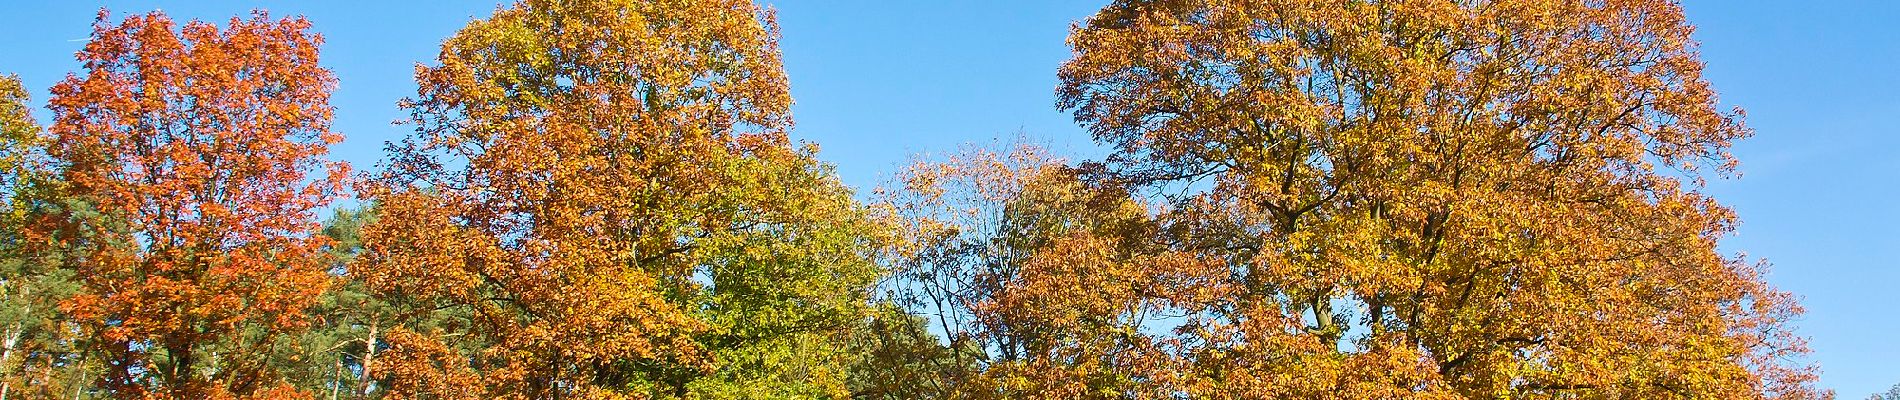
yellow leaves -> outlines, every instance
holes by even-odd
[[[1761,280],[1760,269],[1716,250],[1735,222],[1733,213],[1699,192],[1702,168],[1732,171],[1728,145],[1750,134],[1738,112],[1718,110],[1677,5],[1665,0],[1444,2],[1440,1],[1188,0],[1114,2],[1073,30],[1058,103],[1116,153],[1105,162],[1071,165],[1040,148],[968,149],[939,160],[918,160],[864,207],[807,145],[791,143],[790,99],[771,12],[743,0],[524,0],[446,39],[437,65],[417,68],[411,135],[392,147],[388,168],[361,188],[381,211],[348,273],[400,318],[380,368],[365,367],[387,398],[674,398],[851,396],[860,374],[891,380],[932,380],[936,393],[958,398],[1756,398],[1811,395],[1812,370],[1785,362],[1804,348],[1782,324],[1799,307]],[[77,197],[124,221],[71,221],[35,234],[89,249],[75,260],[89,290],[64,305],[123,367],[104,379],[127,394],[177,378],[192,386],[163,395],[208,397],[301,396],[257,366],[171,366],[211,342],[225,358],[257,351],[225,336],[303,328],[301,314],[330,282],[307,214],[339,191],[348,166],[315,159],[342,137],[328,130],[330,75],[315,64],[317,43],[304,20],[235,19],[227,29],[147,15],[99,25],[82,58],[93,69],[56,87],[50,149]],[[0,127],[7,145],[38,146],[17,82],[0,79]],[[0,147],[0,170],[21,171],[34,155]],[[898,317],[907,331],[858,331]],[[265,385],[230,389],[216,386],[254,377]],[[162,382],[145,371],[187,371]]]
[[[1020,398],[1081,398],[1136,393],[1151,399],[1161,395],[1154,383],[1166,356],[1144,328],[1147,314],[1164,308],[1155,288],[1177,279],[1193,278],[1169,275],[1173,270],[1141,268],[1150,259],[1141,240],[1154,229],[1146,219],[1148,209],[1115,189],[1092,186],[1079,178],[1080,172],[1049,160],[1040,148],[1020,147],[1001,153],[974,148],[939,162],[920,162],[897,177],[907,188],[880,193],[904,221],[915,221],[905,235],[908,251],[898,255],[898,302],[922,301],[921,307],[940,311],[949,337],[978,340],[1003,355],[952,396]],[[1156,262],[1179,263],[1154,257]]]
[[[833,365],[761,361],[825,354],[832,349],[804,341],[826,337],[862,317],[866,291],[879,270],[868,259],[885,234],[822,163],[787,140],[789,96],[769,14],[746,1],[526,1],[468,26],[445,42],[439,66],[418,70],[419,99],[407,102],[418,130],[398,151],[369,194],[386,211],[379,225],[367,229],[368,254],[354,267],[380,295],[471,314],[457,332],[489,349],[469,354],[491,395],[533,397],[576,395],[607,398],[645,394],[716,396],[722,388],[748,381],[805,387],[798,373],[835,373]]]
[[[481,390],[481,377],[466,368],[467,361],[438,339],[397,327],[384,338],[389,348],[383,356],[382,364],[373,373],[376,378],[391,385],[385,393],[387,398],[400,399],[471,399],[486,398],[487,394]]]
[[[1289,1],[1193,1],[1109,5],[1070,36],[1077,55],[1062,67],[1060,102],[1101,141],[1118,149],[1108,172],[1140,187],[1194,187],[1160,214],[1173,249],[1224,262],[1232,277],[1198,283],[1229,288],[1170,288],[1191,293],[1228,293],[1197,310],[1221,310],[1225,301],[1245,312],[1204,317],[1235,332],[1194,325],[1194,339],[1251,343],[1249,356],[1321,360],[1338,351],[1350,358],[1415,348],[1419,386],[1379,387],[1388,378],[1344,373],[1345,364],[1318,362],[1295,370],[1259,369],[1254,393],[1283,395],[1335,385],[1342,398],[1378,398],[1430,388],[1433,395],[1524,396],[1584,392],[1613,397],[1644,396],[1650,389],[1629,382],[1663,382],[1698,368],[1650,360],[1692,343],[1740,343],[1756,339],[1721,326],[1749,321],[1711,308],[1754,296],[1759,279],[1725,269],[1713,242],[1732,224],[1727,210],[1696,195],[1700,168],[1732,169],[1728,145],[1749,133],[1737,117],[1717,109],[1677,6],[1669,2],[1509,1],[1477,5],[1402,1],[1342,2]],[[1803,395],[1807,377],[1772,363],[1740,367],[1791,392],[1756,392],[1754,396]],[[1748,375],[1709,374],[1696,393],[1720,398],[1754,385]],[[1312,348],[1261,345],[1313,339],[1351,342]],[[1245,363],[1246,356],[1214,351],[1227,363]],[[1658,170],[1689,171],[1687,190],[1678,177]],[[1223,369],[1209,378],[1245,376]],[[1349,324],[1331,323],[1342,312]]]
[[[28,106],[28,92],[21,83],[17,75],[0,75],[0,171],[8,180],[5,185],[19,185],[30,176],[35,149],[42,148],[40,127],[30,114]],[[14,212],[20,212],[18,207],[10,209]]]

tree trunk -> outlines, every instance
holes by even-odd
[[[343,362],[340,357],[334,364],[331,389],[332,393],[330,397],[331,400],[337,400],[341,388],[340,386],[341,382],[341,371]]]
[[[362,364],[362,372],[359,382],[359,387],[358,394],[366,399],[370,394],[371,373],[378,343],[377,337],[379,333],[379,328],[377,324],[372,321],[368,336],[365,342],[366,346],[365,354]]]
[[[13,360],[16,346],[23,333],[23,327],[17,321],[12,328],[8,331],[4,340],[4,348],[0,350],[0,368],[5,368],[4,376],[0,376],[0,400],[6,400],[9,394],[12,381],[15,376],[16,370]]]
[[[13,359],[17,345],[24,333],[24,321],[15,321],[6,333],[4,343],[0,345],[0,368],[4,368],[4,374],[0,376],[0,400],[6,400],[10,392],[11,383],[17,371]],[[25,298],[31,291],[30,287],[23,287],[20,301],[24,303],[30,300]],[[23,307],[22,319],[32,316],[31,305]]]

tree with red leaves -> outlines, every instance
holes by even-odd
[[[73,251],[67,262],[82,280],[80,293],[62,304],[90,342],[89,351],[107,366],[100,387],[120,398],[280,398],[300,395],[267,366],[287,343],[280,339],[309,323],[307,311],[330,282],[314,211],[332,200],[347,174],[347,165],[320,158],[342,137],[331,131],[333,75],[317,65],[320,40],[303,18],[272,19],[264,12],[230,20],[224,28],[195,20],[180,27],[160,12],[131,16],[116,24],[101,10],[90,42],[77,55],[85,69],[53,87],[49,153],[67,186],[62,196],[83,209],[35,226],[36,236]]]

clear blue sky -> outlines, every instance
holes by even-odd
[[[1797,325],[1809,337],[1824,371],[1822,385],[1851,400],[1900,382],[1900,206],[1900,131],[1893,119],[1900,116],[1900,2],[1831,0],[1802,2],[1691,0],[1686,5],[1712,79],[1726,102],[1746,108],[1757,136],[1736,147],[1745,176],[1738,180],[1712,181],[1709,190],[1741,214],[1743,226],[1724,246],[1774,262],[1772,282],[1803,297],[1809,312]],[[948,151],[958,144],[1026,134],[1082,154],[1095,152],[1086,135],[1052,105],[1056,66],[1070,54],[1062,41],[1071,22],[1084,18],[1106,1],[968,1],[764,0],[779,10],[786,64],[794,86],[798,138],[821,144],[821,157],[837,165],[846,182],[864,188],[879,181],[913,153]],[[336,128],[350,137],[334,154],[364,170],[377,163],[382,143],[404,132],[388,123],[401,117],[394,101],[413,93],[412,66],[434,57],[438,42],[472,18],[487,15],[496,4],[481,2],[268,2],[261,5],[221,1],[114,2],[71,1],[0,4],[0,72],[20,73],[41,103],[48,87],[77,66],[71,55],[84,43],[94,11],[102,4],[122,13],[162,9],[179,19],[222,20],[260,6],[278,15],[305,14],[327,38],[322,61],[338,75]]]

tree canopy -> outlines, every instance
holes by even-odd
[[[84,74],[71,75],[53,88],[47,148],[71,208],[28,230],[47,241],[44,246],[71,252],[65,261],[80,281],[80,290],[61,306],[80,326],[91,354],[107,366],[99,387],[125,397],[188,398],[284,397],[295,392],[269,364],[273,349],[286,334],[306,327],[310,301],[326,290],[328,283],[312,212],[335,198],[348,166],[320,158],[342,137],[329,130],[331,110],[327,100],[335,79],[316,63],[320,37],[307,32],[310,23],[300,18],[272,19],[263,12],[229,21],[224,28],[197,21],[178,26],[161,13],[135,15],[116,23],[102,10],[90,41],[77,57],[86,64]]]
[[[788,140],[790,95],[776,45],[776,28],[770,14],[745,1],[526,1],[471,24],[445,42],[438,65],[418,69],[419,97],[407,102],[416,132],[391,148],[391,162],[367,191],[381,217],[365,229],[366,254],[353,269],[373,292],[412,304],[420,312],[450,308],[468,310],[467,318],[431,331],[394,331],[382,374],[395,396],[507,398],[832,396],[844,392],[846,374],[831,343],[866,316],[868,291],[879,270],[870,258],[881,230],[809,146],[795,146]]]
[[[360,175],[328,157],[336,78],[318,62],[323,40],[306,19],[258,12],[217,25],[149,12],[118,19],[101,10],[74,72],[50,89],[46,128],[31,116],[28,91],[15,76],[0,76],[0,397],[159,399],[1019,399],[1706,399],[1829,399],[1789,321],[1803,312],[1792,296],[1764,280],[1768,264],[1720,248],[1739,223],[1735,212],[1705,191],[1705,181],[1737,174],[1730,148],[1752,134],[1740,110],[1721,107],[1679,4],[1669,0],[1558,1],[1114,0],[1070,30],[1071,57],[1058,68],[1057,104],[1109,152],[1099,159],[1071,159],[1037,144],[966,148],[899,167],[885,184],[861,193],[843,183],[813,143],[793,141],[792,98],[774,11],[747,0],[519,0],[457,30],[414,75],[418,87],[378,167]]]
[[[1111,180],[1138,187],[1177,188],[1163,217],[1171,249],[1205,262],[1184,290],[1215,295],[1178,304],[1181,322],[1166,353],[1192,373],[1168,376],[1173,389],[1215,397],[1431,397],[1742,398],[1810,395],[1811,370],[1781,362],[1804,349],[1780,322],[1798,310],[1788,295],[1761,282],[1763,264],[1718,252],[1715,242],[1735,227],[1734,213],[1699,190],[1706,174],[1728,174],[1737,165],[1727,148],[1750,133],[1739,112],[1719,109],[1678,4],[1670,1],[1501,1],[1475,2],[1203,1],[1116,1],[1078,27],[1069,39],[1077,54],[1061,68],[1060,104],[1101,142],[1117,150],[1107,161]]]

